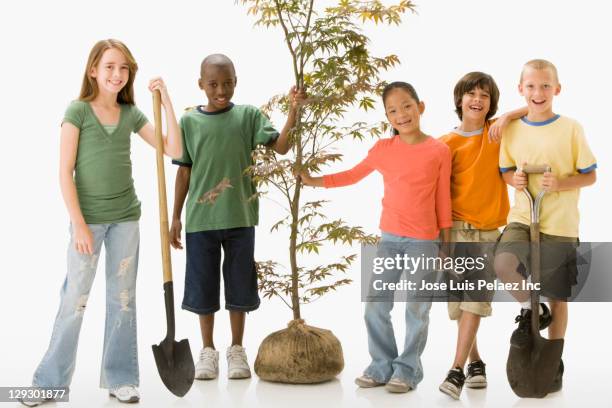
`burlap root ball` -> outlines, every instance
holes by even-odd
[[[319,383],[333,379],[341,372],[344,366],[343,354],[341,344],[331,331],[306,325],[302,319],[290,321],[287,328],[273,333],[267,336],[260,345],[254,367],[256,373],[260,378],[268,381],[298,384]]]

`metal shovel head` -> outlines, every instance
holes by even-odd
[[[178,342],[177,341],[165,339],[158,345],[152,345],[154,357],[160,377],[167,388],[174,394],[180,397],[184,396],[188,392],[192,385],[194,380],[195,372],[194,364],[188,340],[184,339]]]
[[[507,363],[507,375],[509,383],[514,393],[521,398],[544,398],[550,391],[559,367],[564,344],[564,339],[549,340],[542,337],[538,334],[537,336],[533,336],[531,344],[521,349],[511,346]]]

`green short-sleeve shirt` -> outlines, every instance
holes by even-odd
[[[231,105],[227,108],[217,112],[207,112],[200,106],[186,112],[179,122],[183,140],[183,157],[173,163],[192,167],[187,202],[186,232],[192,232],[253,226],[258,224],[258,201],[255,196],[256,190],[251,178],[245,171],[253,163],[252,152],[258,145],[272,143],[279,135],[270,122],[256,107],[248,105]],[[213,191],[224,179],[228,179],[231,186],[224,189],[212,199],[208,192]]]
[[[88,102],[73,101],[66,110],[63,122],[68,122],[80,129],[74,176],[80,207],[87,224],[113,223],[138,220],[140,216],[140,203],[135,193],[130,155],[131,134],[140,130],[148,121],[144,114],[134,105],[121,104],[120,120],[110,134],[99,121]]]

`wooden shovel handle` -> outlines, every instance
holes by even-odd
[[[527,164],[522,167],[518,169],[527,174],[542,174],[546,172],[550,172],[551,171],[551,167],[550,166],[546,164],[540,165],[531,165]]]
[[[163,283],[172,282],[172,275],[170,251],[169,238],[169,230],[165,176],[163,154],[162,122],[161,113],[161,93],[157,90],[153,92],[153,105],[155,130],[156,152],[158,188],[159,207],[160,229],[162,260],[163,266]]]

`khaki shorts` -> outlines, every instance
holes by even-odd
[[[496,242],[500,235],[499,229],[485,230],[481,230],[474,227],[470,224],[463,221],[454,221],[451,233],[451,241],[459,243],[464,242]],[[468,301],[454,302],[448,301],[448,312],[450,320],[459,320],[463,310],[483,317],[492,315],[491,302],[472,302]]]
[[[540,275],[541,287],[540,295],[553,299],[562,300],[571,296],[572,286],[576,284],[577,274],[576,250],[579,242],[578,238],[558,236],[540,233],[541,251],[541,271]],[[495,254],[510,253],[516,256],[520,263],[518,271],[526,279],[530,274],[530,231],[529,226],[521,223],[509,223],[504,230],[496,248]]]

